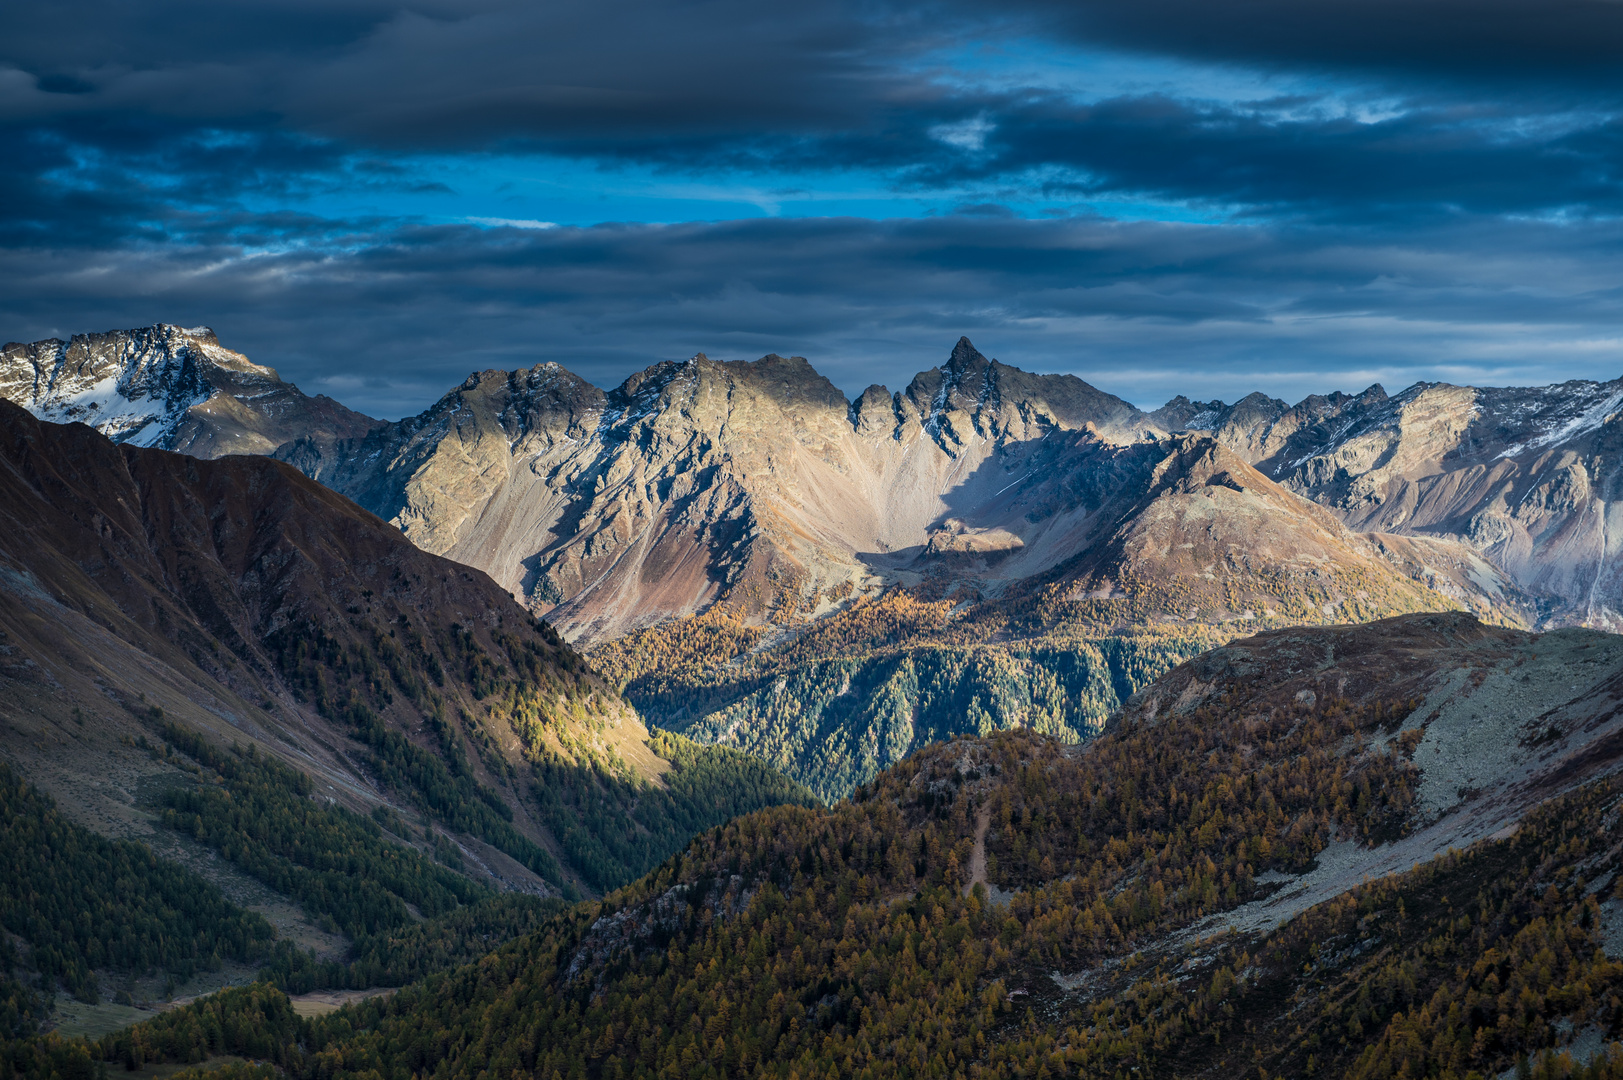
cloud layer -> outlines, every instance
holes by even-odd
[[[0,25],[0,336],[23,339],[163,320],[216,325],[224,340],[306,384],[383,415],[416,410],[471,368],[559,360],[606,384],[649,362],[702,350],[733,358],[801,351],[850,392],[875,377],[894,384],[941,356],[960,332],[1021,367],[1075,371],[1139,403],[1262,389],[1285,396],[1419,378],[1534,382],[1619,375],[1619,214],[1623,207],[1623,6],[1608,2],[1386,0],[965,4],[554,3],[264,0],[236,5],[69,0],[10,7]]]
[[[957,217],[924,220],[778,219],[666,226],[621,225],[543,230],[421,226],[249,256],[236,247],[163,246],[0,256],[0,315],[40,336],[93,327],[165,321],[214,324],[223,341],[305,385],[385,416],[414,411],[472,370],[557,361],[607,386],[649,363],[702,351],[724,359],[750,359],[771,351],[803,354],[851,395],[876,380],[899,388],[916,370],[939,363],[961,333],[990,353],[1029,369],[1071,371],[1147,407],[1178,393],[1234,398],[1256,387],[1288,397],[1386,382],[1391,390],[1419,378],[1501,384],[1616,377],[1623,288],[1596,263],[1595,251],[1623,243],[1623,228],[1610,224],[1583,231],[1542,223],[1506,223],[1491,235],[1462,225],[1377,243],[1360,230]]]

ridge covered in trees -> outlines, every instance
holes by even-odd
[[[287,682],[325,717],[341,724],[370,751],[366,762],[384,785],[449,830],[473,835],[510,856],[572,900],[585,888],[600,893],[633,880],[681,848],[693,835],[739,813],[782,802],[809,803],[811,794],[768,764],[729,748],[704,746],[667,732],[647,736],[626,705],[544,622],[525,618],[523,633],[501,626],[478,633],[461,623],[427,629],[402,613],[388,628],[370,620],[371,609],[349,617],[354,633],[345,641],[312,625],[284,627],[270,639]],[[433,738],[425,747],[384,718],[405,709]],[[642,742],[663,771],[653,777],[627,760],[635,742]],[[515,821],[516,806],[552,844],[539,844]]]
[[[1142,814],[1147,836],[1204,818],[1189,840],[1198,882],[1226,849],[1245,859],[1249,828],[1278,834],[1261,814],[1226,837],[1201,833],[1236,782],[1269,783],[1216,757],[1187,816],[1169,795],[1138,794],[1134,739],[1097,772],[1066,760],[1049,739],[1014,733],[938,746],[835,809],[771,808],[713,831],[647,879],[602,901],[579,904],[474,964],[314,1021],[281,1010],[274,989],[232,992],[81,1047],[87,1062],[199,1062],[216,1053],[245,1053],[242,1016],[255,1019],[252,1054],[298,1080],[399,1080],[510,1075],[613,1077],[1166,1076],[1301,1076],[1485,1078],[1513,1069],[1532,1077],[1613,1080],[1623,1075],[1623,1047],[1582,1062],[1562,1047],[1575,1025],[1605,1042],[1623,1035],[1623,962],[1607,954],[1607,912],[1623,902],[1613,835],[1623,803],[1623,780],[1598,780],[1529,814],[1516,833],[1355,888],[1253,940],[1232,935],[1134,951],[1205,912],[1233,905],[1221,890],[1188,889],[1159,912],[1106,883],[1178,863],[1179,851],[1101,852],[1082,873],[1040,882],[1000,902],[952,877],[944,841],[965,831],[958,812],[973,802],[993,812],[1069,775],[1122,785],[1099,820]],[[1090,992],[1063,992],[1050,973],[1081,969],[1105,975]],[[1316,847],[1313,831],[1301,830],[1302,847],[1259,858],[1258,865],[1290,866]],[[1354,823],[1382,821],[1386,808],[1358,809],[1356,793],[1341,811]],[[1028,832],[1042,838],[1070,831],[1034,815]],[[16,1074],[47,1076],[15,1053]]]
[[[510,920],[519,936],[469,963],[316,1020],[277,1019],[272,989],[240,1002],[275,1036],[255,1056],[294,1080],[478,1080],[485,1077],[1026,1077],[1047,1076],[1440,1078],[1623,1076],[1623,969],[1623,777],[1602,775],[1527,807],[1516,829],[1332,896],[1292,916],[1260,903],[1294,896],[1332,841],[1369,848],[1409,836],[1421,817],[1422,774],[1414,759],[1439,714],[1418,695],[1439,672],[1487,705],[1495,677],[1529,686],[1531,652],[1562,651],[1582,665],[1612,655],[1601,635],[1535,639],[1448,615],[1372,627],[1283,633],[1225,649],[1178,669],[1098,737],[1080,746],[1027,730],[940,741],[877,776],[836,806],[772,806],[708,830],[647,876],[602,898]],[[226,1048],[225,1023],[167,1017],[108,1042],[78,1044],[88,1070],[135,1060],[203,1064]],[[31,1077],[69,1045],[43,1040],[6,1052]],[[1541,719],[1537,746],[1597,722],[1581,709]],[[1223,930],[1238,908],[1281,915]],[[1598,735],[1583,760],[1604,761],[1616,736]],[[1597,707],[1612,708],[1606,672],[1596,666]],[[449,958],[472,931],[436,953]]]
[[[1074,742],[1093,737],[1129,697],[1176,664],[1235,635],[1224,627],[1140,625],[1122,629],[1096,611],[1099,602],[1075,603],[1053,596],[968,604],[929,586],[860,599],[771,648],[762,648],[766,632],[723,604],[693,617],[642,630],[591,649],[590,660],[649,720],[703,742],[737,746],[803,783],[825,801],[834,801],[931,741],[1019,726]]]

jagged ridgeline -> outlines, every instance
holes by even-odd
[[[324,395],[309,397],[274,371],[220,345],[212,329],[161,324],[138,329],[76,335],[69,341],[50,339],[29,344],[9,343],[0,350],[0,395],[51,422],[86,422],[117,442],[182,451],[206,459],[229,454],[268,453],[290,439],[307,438],[323,445],[335,439],[359,436],[383,422],[353,411]]]
[[[649,731],[580,656],[479,572],[421,552],[383,522],[286,466],[260,457],[207,460],[112,443],[87,427],[48,424],[0,401],[0,710],[11,764],[83,822],[184,854],[212,850],[228,865],[293,902],[351,947],[320,962],[281,950],[273,966],[287,985],[403,980],[528,926],[531,915],[489,904],[498,890],[571,898],[615,888],[656,866],[702,830],[766,804],[814,801],[808,792],[747,755]],[[453,920],[414,944],[383,946],[422,918]],[[39,953],[36,972],[79,971]]]
[[[606,394],[551,363],[524,372],[480,372],[423,414],[327,449],[304,443],[278,452],[393,521],[420,545],[485,568],[580,644],[650,720],[705,742],[736,746],[766,760],[833,799],[936,737],[1015,726],[1081,739],[1148,680],[1203,649],[1258,628],[1367,619],[1468,605],[1497,620],[1517,621],[1512,589],[1455,542],[1374,541],[1261,473],[1211,435],[1169,433],[1133,407],[1070,376],[1033,376],[990,360],[961,340],[946,364],[893,395],[876,386],[851,403],[801,358],[656,365]]]
[[[607,393],[552,362],[519,371],[478,371],[420,415],[358,431],[310,420],[275,453],[395,525],[419,547],[479,568],[584,649],[650,720],[701,741],[743,748],[834,799],[934,737],[1015,726],[1081,739],[1148,680],[1204,648],[1259,629],[1461,607],[1513,626],[1572,606],[1576,576],[1563,577],[1554,608],[1546,580],[1510,558],[1523,536],[1585,528],[1584,466],[1497,457],[1484,465],[1477,448],[1515,428],[1523,450],[1578,428],[1611,392],[1593,385],[1542,397],[1535,424],[1502,395],[1418,389],[1412,394],[1195,407],[1183,401],[1149,414],[1072,376],[1029,374],[985,356],[961,339],[941,367],[921,372],[899,393],[874,385],[851,401],[801,357],[654,364]],[[148,416],[157,385],[192,370],[208,377],[215,411],[257,408],[242,387],[274,378],[201,333],[165,328],[13,347],[0,366],[0,392],[56,416],[88,373],[119,374],[116,415]],[[1489,536],[1479,464],[1523,500],[1499,564],[1460,536]],[[744,649],[709,659],[712,612],[766,630]],[[150,442],[169,430],[155,420],[138,429],[84,413],[118,438]],[[1446,506],[1411,486],[1439,470],[1460,475]],[[227,443],[162,439],[208,456]],[[315,417],[311,402],[279,382],[277,393]],[[1369,516],[1392,492],[1394,513]],[[1430,507],[1422,517],[1403,516],[1417,499]],[[740,631],[715,631],[738,646]]]
[[[1052,493],[1058,509],[1086,521],[1097,541],[1032,578],[1006,584],[990,597],[938,566],[916,586],[895,588],[875,599],[860,598],[772,640],[729,609],[676,621],[597,646],[591,658],[653,720],[704,741],[744,747],[807,783],[826,798],[838,797],[933,739],[1019,726],[1074,741],[1092,735],[1134,692],[1188,657],[1259,626],[1350,621],[1451,607],[1453,601],[1401,574],[1325,512],[1274,485],[1209,440],[1187,438],[1121,447],[1092,443],[1076,451],[1086,461]]]
[[[1533,635],[1489,628],[1465,616],[1417,616],[1364,627],[1278,632],[1215,651],[1161,679],[1098,739],[1076,747],[1025,730],[936,744],[884,773],[834,808],[773,807],[708,832],[656,872],[599,902],[577,906],[475,964],[317,1021],[277,1013],[275,997],[238,995],[85,1047],[85,1061],[139,1054],[178,1062],[229,1050],[204,1022],[206,1009],[261,1017],[271,1039],[257,1053],[298,1080],[368,1075],[837,1078],[1057,1076],[1483,1078],[1507,1074],[1587,1080],[1622,1076],[1623,974],[1623,855],[1615,841],[1623,802],[1614,682],[1621,648],[1600,633]],[[1514,752],[1473,758],[1456,752],[1471,719],[1511,695],[1538,713],[1488,722]],[[1478,790],[1458,792],[1462,766]]]
[[[851,401],[803,358],[771,355],[752,362],[689,361],[653,365],[607,393],[552,362],[516,372],[478,371],[424,412],[351,440],[292,442],[277,454],[397,525],[420,546],[482,568],[577,642],[591,645],[726,601],[751,621],[789,630],[887,587],[931,582],[968,601],[1063,584],[1069,601],[1097,601],[1096,621],[1249,626],[1355,618],[1453,606],[1518,618],[1513,586],[1455,538],[1382,546],[1250,466],[1251,458],[1212,433],[1178,433],[1128,403],[1069,375],[1034,375],[992,360],[961,339],[941,367],[920,373],[899,393],[874,385]]]
[[[519,371],[478,371],[419,415],[386,425],[299,390],[219,343],[211,330],[161,325],[0,349],[0,394],[49,420],[83,419],[114,439],[203,455],[274,451],[402,529],[423,548],[479,567],[579,640],[600,641],[664,618],[691,614],[724,597],[753,617],[784,623],[880,585],[940,571],[993,586],[1028,579],[1110,536],[1118,523],[1076,497],[1089,484],[1138,498],[1134,469],[1177,445],[1222,448],[1212,484],[1252,494],[1250,510],[1272,501],[1262,492],[1289,490],[1368,539],[1368,555],[1479,615],[1559,625],[1606,623],[1621,595],[1594,523],[1613,478],[1622,381],[1491,389],[1420,383],[1390,397],[1380,386],[1286,403],[1256,393],[1232,405],[1177,398],[1149,413],[1069,375],[1035,375],[984,356],[962,339],[940,367],[920,372],[898,393],[875,385],[850,400],[802,358],[656,363],[607,393],[552,362]],[[1187,619],[1190,601],[1237,599],[1224,617],[1244,617],[1246,597],[1172,595],[1160,614]],[[1368,583],[1326,582],[1327,603],[1370,588]],[[1235,569],[1194,541],[1203,568]],[[1133,582],[1112,579],[1094,591],[1133,593]],[[1181,463],[1167,479],[1189,479]]]

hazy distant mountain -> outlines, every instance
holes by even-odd
[[[175,450],[208,459],[230,454],[268,453],[291,438],[308,437],[322,442],[358,436],[380,423],[324,396],[308,397],[274,371],[220,345],[212,329],[159,326],[76,336],[68,342],[52,339],[27,344],[9,343],[0,350],[0,396],[51,422],[85,422],[118,443]]]

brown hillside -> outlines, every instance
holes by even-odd
[[[208,460],[114,444],[87,426],[44,423],[0,401],[0,716],[8,759],[97,831],[159,840],[142,795],[168,773],[129,744],[169,721],[276,754],[314,777],[324,796],[362,812],[386,804],[424,825],[422,844],[455,842],[472,874],[503,887],[537,891],[599,887],[689,836],[663,837],[666,824],[646,826],[617,816],[640,784],[661,785],[672,764],[655,753],[638,718],[551,629],[521,609],[483,573],[422,551],[380,519],[282,463],[250,456]],[[699,821],[721,813],[700,794],[672,792]],[[583,823],[570,807],[592,799],[596,817]]]

